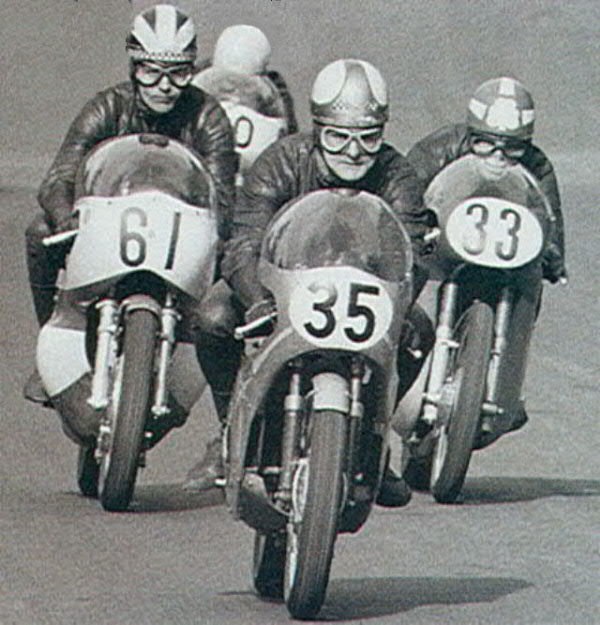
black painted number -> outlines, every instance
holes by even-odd
[[[505,208],[500,215],[501,220],[506,221],[510,220],[508,226],[507,233],[509,240],[509,246],[508,251],[504,251],[504,242],[498,242],[496,245],[496,253],[499,258],[508,261],[513,259],[517,254],[519,243],[518,233],[521,226],[521,216],[515,211],[509,208]]]
[[[131,229],[136,226],[144,228],[147,224],[147,217],[145,213],[142,209],[135,207],[131,207],[122,212],[121,216],[120,235],[120,257],[124,264],[134,267],[144,263],[146,256],[146,242],[143,236],[138,232]]]
[[[323,325],[320,327],[315,326],[312,322],[305,323],[304,327],[308,333],[317,338],[325,338],[331,335],[335,329],[336,321],[333,313],[331,309],[335,304],[338,296],[337,291],[333,285],[324,286],[313,283],[308,287],[311,292],[316,294],[320,291],[325,292],[325,300],[314,302],[312,308],[323,316]]]
[[[253,122],[247,116],[240,116],[235,123],[234,132],[236,147],[242,149],[248,147],[252,141],[254,130]]]
[[[379,286],[354,283],[350,283],[350,294],[346,319],[363,319],[362,328],[359,332],[355,327],[347,326],[343,329],[347,338],[353,342],[361,343],[369,340],[374,333],[376,318],[373,309],[359,301],[361,295],[368,296],[377,296],[381,293]],[[304,324],[306,331],[316,338],[323,339],[329,337],[335,330],[337,321],[332,309],[336,302],[338,297],[337,291],[333,285],[325,286],[314,283],[309,286],[309,290],[316,294],[322,291],[326,296],[313,303],[312,309],[322,315],[322,322],[317,326],[311,321]]]
[[[378,296],[380,292],[379,286],[351,283],[350,288],[350,298],[348,308],[348,318],[363,318],[365,321],[362,332],[358,332],[353,328],[345,327],[344,331],[346,335],[351,341],[359,343],[367,341],[373,334],[375,327],[375,315],[372,309],[364,304],[359,303],[359,299],[360,295]]]
[[[473,224],[476,232],[476,240],[472,240],[471,236],[467,237],[463,240],[463,246],[466,252],[473,255],[479,255],[484,251],[486,242],[486,236],[485,225],[487,224],[489,215],[488,210],[483,204],[471,204],[466,211],[467,215],[474,216],[475,220]]]

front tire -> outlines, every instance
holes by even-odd
[[[158,321],[154,314],[144,309],[136,309],[127,315],[124,331],[123,349],[117,365],[117,373],[111,407],[111,432],[107,449],[103,456],[100,469],[99,490],[100,502],[106,511],[123,511],[128,507],[132,497],[142,448],[145,421],[150,408],[156,339],[158,330]]]
[[[489,305],[476,300],[462,315],[455,329],[454,336],[459,345],[456,355],[451,361],[448,380],[442,393],[447,395],[449,408],[446,421],[441,427],[434,446],[431,470],[431,492],[438,503],[453,503],[457,498],[462,488],[469,465],[475,438],[478,428],[484,397],[494,331],[494,315]]]
[[[292,516],[288,525],[288,543],[285,576],[285,599],[288,610],[293,618],[308,619],[315,617],[324,602],[337,533],[344,483],[344,473],[347,439],[347,417],[338,411],[322,411],[312,414],[310,444],[306,457],[301,458],[295,472]]]

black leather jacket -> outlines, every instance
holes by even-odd
[[[233,135],[227,116],[215,99],[192,86],[184,89],[171,112],[159,115],[146,108],[136,95],[133,82],[124,82],[99,93],[87,103],[73,122],[39,190],[38,200],[50,225],[54,227],[68,218],[73,204],[76,172],[85,155],[96,145],[107,138],[141,132],[156,132],[178,140],[195,150],[213,176],[216,186],[220,213],[221,235],[226,238],[231,218],[231,213],[234,200],[234,185],[237,157],[234,151]]]
[[[237,202],[234,214],[233,235],[227,246],[221,267],[223,275],[233,287],[244,304],[248,305],[260,299],[262,293],[256,282],[256,264],[264,232],[273,216],[286,202],[308,192],[324,188],[351,187],[373,193],[388,202],[405,225],[414,243],[418,246],[430,226],[430,213],[424,210],[422,203],[422,186],[407,160],[390,145],[385,144],[377,156],[376,162],[362,179],[351,184],[336,177],[327,166],[311,134],[303,133],[285,137],[269,147],[258,158],[246,178]]]
[[[445,166],[461,157],[469,152],[469,131],[466,124],[456,124],[445,126],[433,132],[416,143],[407,154],[407,158],[426,187],[431,181]],[[530,145],[520,162],[538,181],[541,189],[545,194],[556,216],[555,228],[552,237],[551,244],[564,262],[564,227],[559,190],[553,166],[544,153],[534,145]]]

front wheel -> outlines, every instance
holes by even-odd
[[[158,330],[158,320],[154,314],[144,309],[136,309],[127,315],[124,330],[123,348],[117,362],[110,412],[110,432],[100,467],[99,490],[100,501],[104,509],[110,511],[121,511],[127,508],[132,498],[143,440],[145,422],[150,407],[156,339]]]
[[[310,439],[306,455],[299,459],[293,478],[292,508],[291,517],[288,523],[288,539],[285,578],[285,599],[287,607],[292,617],[300,619],[311,619],[319,612],[325,597],[337,533],[344,482],[344,470],[347,440],[347,417],[338,411],[321,411],[313,413],[310,428]]]
[[[489,305],[476,300],[464,313],[457,324],[454,334],[458,347],[455,357],[451,359],[448,378],[442,392],[442,410],[446,411],[446,416],[435,441],[431,469],[431,490],[434,497],[439,503],[453,503],[461,491],[468,468],[479,423],[484,396],[494,331],[494,315]]]

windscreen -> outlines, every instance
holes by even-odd
[[[194,206],[205,208],[212,207],[213,190],[210,176],[198,158],[187,148],[179,142],[160,135],[129,135],[122,137],[110,139],[97,147],[85,160],[79,170],[76,185],[76,196],[117,197],[144,191],[161,191]]]
[[[400,282],[411,268],[412,257],[409,238],[400,222],[386,203],[369,193],[344,190],[325,190],[311,193],[286,205],[275,218],[269,228],[264,240],[261,253],[263,259],[279,268],[290,270],[349,265],[373,274],[384,280]]]

